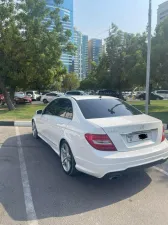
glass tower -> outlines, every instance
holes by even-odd
[[[86,78],[88,75],[88,37],[87,35],[83,35],[82,38],[82,79]]]
[[[82,80],[87,77],[88,73],[88,36],[83,34],[75,28],[74,29],[74,43],[77,49],[74,59],[74,71],[78,76],[80,80]]]
[[[56,6],[54,0],[46,0],[46,6],[51,10],[52,10],[57,7],[59,7],[60,11],[60,17],[61,19],[68,15],[69,19],[69,20],[65,22],[66,21],[62,21],[63,29],[64,31],[69,30],[71,31],[72,35],[70,39],[71,42],[74,43],[74,39],[73,22],[73,0],[64,0],[64,3],[62,5]],[[73,61],[72,55],[71,55],[67,53],[62,53],[61,60],[67,69],[68,72],[72,72],[73,68],[72,63],[72,59]],[[51,24],[50,30],[52,30],[52,26]]]
[[[74,59],[74,68],[73,68],[75,73],[77,74],[79,79],[82,80],[82,33],[75,28],[74,29],[74,43],[77,49],[76,52]]]
[[[92,68],[91,63],[94,62],[98,65],[100,57],[102,53],[102,40],[100,39],[91,39],[88,44],[88,48],[89,62],[89,72],[90,72]]]

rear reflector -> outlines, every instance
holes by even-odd
[[[165,135],[165,131],[163,126],[162,138],[161,142],[162,142],[166,139]]]
[[[116,147],[115,146],[112,142],[108,136],[109,135],[95,134],[85,134],[85,137],[89,144],[94,148],[101,151],[117,151]]]

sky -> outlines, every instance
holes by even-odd
[[[112,22],[116,24],[120,29],[126,32],[134,33],[141,32],[145,31],[147,25],[148,19],[148,14],[149,0],[74,0],[74,26],[78,28],[83,34],[89,35],[89,38],[98,38],[102,39],[107,37],[109,28]],[[157,20],[157,13],[158,5],[166,1],[164,0],[152,0],[152,30],[154,31],[156,26]]]

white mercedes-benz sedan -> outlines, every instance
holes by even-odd
[[[80,171],[98,178],[115,174],[120,174],[129,170],[149,167],[163,162],[168,159],[168,142],[165,137],[162,121],[159,120],[150,116],[145,115],[135,108],[123,101],[112,97],[90,96],[72,96],[70,97],[61,97],[52,101],[51,103],[46,106],[44,110],[38,110],[32,120],[32,124],[33,136],[36,138],[40,137],[51,146],[60,157],[62,167],[65,173],[72,176],[78,171]]]

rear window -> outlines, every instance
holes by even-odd
[[[111,96],[115,97],[119,96],[117,92],[113,91],[99,91],[98,95],[107,96]]]
[[[81,93],[79,92],[68,92],[65,94],[70,95],[81,95]]]
[[[86,99],[84,100],[77,100],[77,102],[81,111],[86,119],[106,118],[111,117],[129,116],[134,115],[138,115],[142,114],[139,110],[130,105],[123,101],[118,99]]]
[[[158,94],[168,94],[168,91],[160,90],[162,91],[157,91]]]

